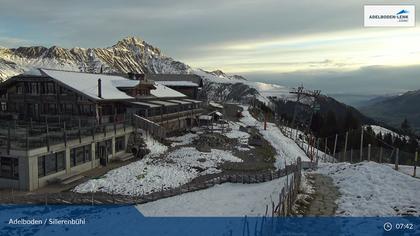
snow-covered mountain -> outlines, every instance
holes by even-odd
[[[9,49],[3,48],[0,49],[0,78],[4,79],[35,67],[76,71],[94,72],[99,73],[101,70],[105,73],[125,73],[129,72],[144,73],[190,73],[191,69],[188,65],[163,55],[159,49],[136,37],[128,37],[119,41],[113,46],[105,48],[74,48],[68,49],[55,46],[48,48],[40,46],[28,47],[22,47]]]

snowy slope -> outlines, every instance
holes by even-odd
[[[410,175],[408,176],[413,176],[414,172],[414,166],[406,165],[399,165],[398,167],[398,171],[405,174]],[[416,177],[420,179],[420,166],[417,166],[416,171]],[[391,168],[395,168],[395,164],[388,164]]]
[[[256,184],[237,184],[227,183],[215,186],[204,190],[188,193],[143,204],[137,206],[137,209],[146,216],[221,216],[225,217],[234,216],[260,216],[265,215],[266,207],[268,205],[268,214],[271,214],[271,206],[273,201],[277,204],[279,197],[279,193],[286,182],[286,177],[285,177],[268,182]]]
[[[405,137],[406,139],[410,138],[408,136],[404,136],[399,134],[395,132],[380,126],[374,125],[369,125],[375,134],[377,134],[381,133],[383,136],[387,134],[391,134],[392,137],[396,137],[403,138]],[[366,126],[365,127],[366,129]]]
[[[391,167],[373,162],[364,162],[357,164],[342,163],[332,164],[320,164],[319,173],[328,175],[333,178],[334,182],[338,187],[341,195],[338,201],[338,205],[337,214],[348,216],[393,216],[409,214],[410,215],[420,216],[420,179],[414,178],[402,173],[395,171]]]
[[[290,164],[296,162],[297,158],[300,157],[302,161],[309,161],[309,159],[300,147],[291,139],[285,136],[275,124],[267,122],[267,130],[264,130],[264,126],[263,122],[257,121],[249,112],[247,106],[242,106],[243,110],[242,114],[244,117],[240,121],[246,126],[255,126],[267,141],[275,148],[277,153],[275,166],[278,168],[282,168],[285,164]]]

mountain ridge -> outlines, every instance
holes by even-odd
[[[420,104],[420,89],[417,90],[409,91],[400,95],[391,97],[387,99],[380,100],[377,102],[360,108],[360,111],[366,115],[386,123],[397,128],[400,127],[401,122],[406,118],[407,118],[417,132],[420,131],[420,111],[416,110],[413,104]]]

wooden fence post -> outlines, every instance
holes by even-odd
[[[361,135],[360,146],[360,163],[363,159],[363,143],[364,129],[362,125]]]
[[[397,148],[396,151],[395,166],[395,170],[399,171],[398,170],[399,155],[399,148]]]
[[[316,162],[318,163],[319,148],[319,138],[317,138],[317,139],[316,143],[317,141],[316,148],[317,148],[316,153]]]
[[[328,139],[326,136],[325,141],[324,146],[325,144],[324,153],[324,161],[325,161],[327,150],[327,145]]]
[[[418,158],[418,151],[416,151],[415,154],[414,166],[413,177],[416,177],[416,169]]]
[[[368,161],[372,160],[371,159],[371,144],[368,144]]]
[[[343,161],[345,162],[347,158],[347,151],[348,137],[348,132],[347,130],[345,137],[345,144],[344,151],[344,155],[343,159],[345,159]]]
[[[338,134],[336,134],[335,137],[334,145],[333,156],[335,159],[336,155],[336,149],[338,137]]]
[[[380,149],[379,158],[379,163],[382,163],[383,152],[383,148],[381,145]]]
[[[350,153],[350,163],[354,162],[352,161],[353,159],[353,148],[351,148]]]

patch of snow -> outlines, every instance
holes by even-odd
[[[223,105],[220,104],[212,101],[211,102],[210,100],[209,105],[215,108],[222,109],[224,108]]]
[[[146,194],[180,186],[189,182],[193,179],[201,175],[212,174],[221,172],[219,165],[225,162],[242,162],[242,160],[234,156],[228,151],[212,149],[210,153],[203,153],[191,147],[186,147],[178,149],[168,154],[164,159],[154,160],[151,158],[159,156],[167,151],[167,147],[159,143],[149,136],[145,141],[148,147],[152,151],[144,159],[131,163],[127,165],[110,171],[101,178],[97,179],[92,179],[75,187],[73,191],[82,193],[91,192],[103,192],[126,195],[132,195],[136,196]]]
[[[341,195],[337,202],[338,204],[337,214],[348,216],[394,216],[408,214],[420,216],[420,197],[419,199],[420,180],[394,170],[391,167],[373,162],[363,162],[356,164],[343,163],[329,164],[320,164],[319,168],[317,172],[327,175],[333,178],[334,182],[338,187]]]
[[[273,201],[277,205],[279,198],[279,193],[285,184],[287,178],[283,177],[269,182],[254,184],[237,184],[227,183],[215,186],[208,189],[197,191],[155,201],[144,204],[137,205],[137,209],[146,216],[218,216],[222,217],[239,216],[261,216],[265,215],[266,208],[268,205],[268,214],[271,215],[271,206]]]
[[[391,134],[392,137],[396,137],[408,139],[410,138],[407,136],[401,135],[395,132],[380,126],[374,125],[369,125],[372,129],[375,134],[377,134],[381,133],[382,135],[383,136],[389,134]],[[368,126],[364,126],[365,130]]]
[[[406,165],[398,165],[398,171],[402,173],[406,174],[410,176],[413,176],[414,172],[414,166]],[[416,176],[418,178],[420,178],[420,167],[418,166],[417,165]],[[395,165],[393,164],[386,164],[392,168],[395,168]]]
[[[171,141],[171,147],[182,146],[192,144],[195,139],[198,138],[198,134],[191,133],[187,133],[187,134],[180,136],[170,137],[166,139],[170,141]]]
[[[277,154],[275,164],[276,168],[283,168],[286,164],[290,164],[296,162],[298,157],[301,157],[301,161],[309,161],[309,159],[302,149],[291,139],[285,136],[275,124],[267,122],[267,130],[264,130],[264,126],[263,122],[256,121],[249,112],[247,106],[242,106],[244,110],[243,109],[242,115],[245,116],[239,120],[246,126],[253,126],[258,129],[263,136],[275,149]]]
[[[182,168],[192,169],[197,168],[206,170],[207,169],[214,168],[224,162],[243,162],[240,158],[233,156],[231,152],[222,150],[215,149],[211,149],[211,153],[202,152],[198,151],[195,147],[183,147],[172,152],[167,155],[167,158],[173,161],[175,161],[178,166]],[[211,171],[214,173],[214,170]]]
[[[155,86],[157,88],[150,91],[151,95],[152,95],[159,98],[169,98],[167,97],[176,98],[182,98],[187,96],[175,90],[165,86],[164,85],[159,83],[156,83],[154,84]]]
[[[147,148],[150,149],[150,153],[145,156],[147,157],[157,157],[163,154],[167,151],[168,147],[164,145],[156,140],[151,136],[150,135],[146,135],[144,140],[146,145],[147,145]]]

